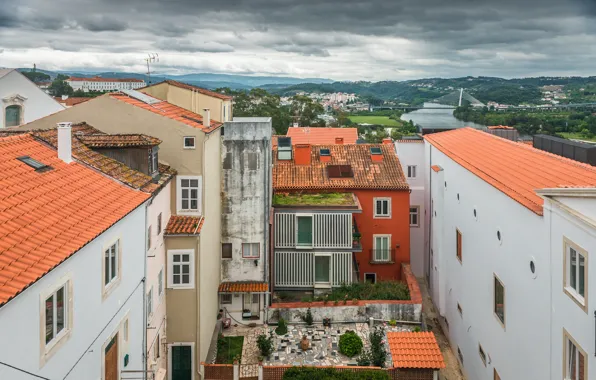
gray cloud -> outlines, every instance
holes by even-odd
[[[164,50],[184,52],[200,52],[217,53],[232,52],[235,50],[232,46],[215,42],[195,42],[184,39],[165,39],[155,42],[153,46],[159,49]]]
[[[123,31],[127,29],[127,22],[118,20],[113,18],[102,15],[95,15],[78,21],[79,26],[89,31],[93,32],[116,31]]]

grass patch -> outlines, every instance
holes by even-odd
[[[332,206],[345,205],[353,205],[355,204],[352,193],[320,193],[318,194],[275,194],[273,197],[273,204],[278,206],[282,205],[291,206],[318,205]]]
[[[588,141],[596,142],[596,136],[588,137],[583,137],[581,133],[561,132],[559,133],[561,135],[568,139],[574,139]]]
[[[354,123],[358,124],[363,123],[376,125],[393,126],[400,126],[403,124],[397,120],[391,119],[387,116],[349,116],[349,119]]]
[[[238,359],[240,361],[242,353],[242,349],[244,337],[240,336],[236,337],[224,337],[220,336],[217,343],[217,353],[216,364],[233,364],[234,358]]]
[[[350,301],[354,299],[363,300],[410,300],[409,289],[405,283],[394,281],[381,281],[373,284],[366,282],[343,285],[337,288],[334,288],[325,298],[330,301],[341,300],[346,300]]]

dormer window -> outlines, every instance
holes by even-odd
[[[158,170],[158,152],[159,148],[156,146],[150,149],[149,150],[149,158],[148,156],[149,163],[148,161],[149,174],[151,175],[157,172]]]
[[[278,140],[278,155],[277,159],[280,160],[292,160],[292,151],[291,138],[289,137],[279,137]]]
[[[377,147],[371,147],[370,149],[371,155],[382,155],[382,153],[381,148]]]
[[[320,156],[329,156],[331,155],[330,150],[331,149],[325,148],[321,148],[320,151]]]

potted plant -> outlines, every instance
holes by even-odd
[[[344,298],[344,300],[343,304],[346,305],[348,301],[348,294],[346,294]]]
[[[359,300],[357,298],[353,298],[352,303],[355,305],[357,305]]]
[[[355,246],[359,244],[361,239],[361,234],[358,232],[354,232],[353,235],[353,245]]]
[[[307,337],[308,336],[304,335],[300,342],[300,346],[303,351],[306,351],[310,346],[310,342]]]
[[[323,326],[327,327],[331,327],[331,318],[327,317],[326,317],[324,318],[323,319]]]

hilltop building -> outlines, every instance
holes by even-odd
[[[75,91],[80,90],[87,92],[91,91],[102,92],[112,91],[133,90],[144,87],[146,84],[144,80],[133,78],[106,78],[95,76],[97,77],[69,77],[66,81]]]

